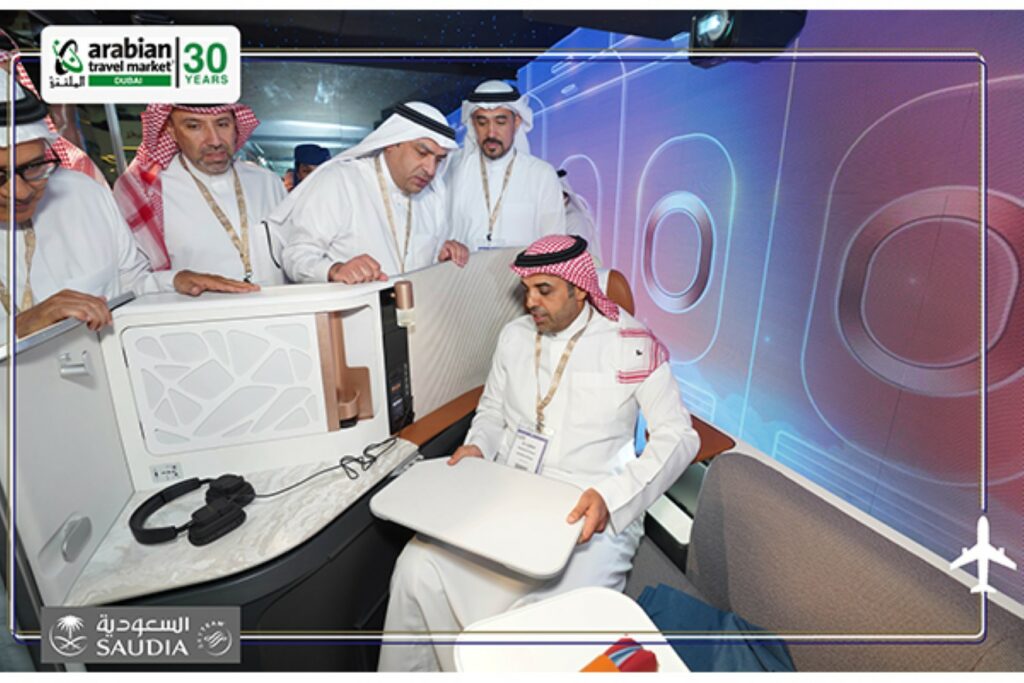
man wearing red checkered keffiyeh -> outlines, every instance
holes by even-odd
[[[0,299],[5,310],[2,325],[14,314],[14,335],[22,338],[68,318],[76,318],[95,331],[112,322],[108,301],[131,290],[137,294],[159,292],[160,285],[125,222],[107,185],[64,166],[64,158],[52,148],[57,136],[47,118],[47,107],[16,79],[13,85],[14,109],[4,97],[0,103],[0,191],[0,224],[5,248],[13,240],[13,280],[6,280],[6,271],[0,274]],[[195,294],[199,283],[186,274],[174,281],[180,293]],[[7,70],[0,67],[0,91],[7,93],[11,76]],[[6,342],[9,335],[5,332],[0,337]]]
[[[586,240],[574,235],[550,235],[531,244],[511,265],[525,288],[525,306],[530,314],[512,321],[502,330],[484,390],[465,442],[447,462],[455,467],[464,458],[479,457],[570,483],[583,491],[576,506],[561,519],[550,519],[550,525],[582,522],[578,545],[558,577],[545,581],[518,576],[419,536],[408,543],[398,560],[392,580],[384,631],[459,632],[469,623],[580,587],[599,586],[622,590],[642,534],[644,513],[679,477],[698,452],[699,438],[680,399],[664,346],[644,326],[608,299],[600,288]],[[453,670],[451,646],[423,644],[381,647],[380,670]],[[646,419],[650,433],[645,448],[637,457],[633,437],[640,411]],[[526,458],[518,445],[524,437],[533,445],[543,443],[539,457]],[[529,502],[498,499],[493,504],[516,510]]]
[[[115,197],[142,250],[146,253],[159,278],[170,281],[182,270],[216,273],[222,282],[237,283],[243,279],[262,284],[282,284],[285,278],[271,256],[260,222],[287,195],[279,178],[269,171],[234,159],[235,152],[243,146],[259,123],[251,109],[243,104],[204,106],[150,104],[142,115],[142,142],[132,163],[114,186]]]
[[[107,182],[101,171],[85,152],[70,141],[59,134],[59,130],[48,114],[44,120],[47,127],[54,135],[49,144],[47,156],[53,156],[60,160],[61,167],[82,173],[107,186]],[[12,63],[16,75],[16,79],[20,86],[29,92],[37,99],[41,100],[40,96],[26,70],[18,57],[18,49],[0,51],[0,69],[9,70]],[[0,30],[0,35],[13,43],[12,39],[4,31]]]

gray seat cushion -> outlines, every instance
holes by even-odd
[[[892,635],[964,634],[955,644],[799,644],[794,640],[788,643],[797,670],[1024,670],[1024,622],[990,602],[989,631],[984,641],[974,637],[980,626],[980,600],[954,578],[865,525],[760,460],[737,452],[717,456],[704,479],[687,559],[687,577],[707,601],[776,633]]]

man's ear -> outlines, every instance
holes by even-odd
[[[517,132],[520,125],[522,121],[521,117],[517,112],[514,117],[514,132]]]
[[[578,302],[582,302],[587,296],[587,291],[578,285],[574,285],[574,297]]]
[[[166,132],[171,136],[174,141],[180,145],[180,143],[177,137],[177,130],[173,124],[172,120],[169,115],[165,122],[162,130],[161,135]]]

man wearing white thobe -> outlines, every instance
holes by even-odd
[[[14,285],[8,284],[6,267],[0,275],[0,292],[5,312],[15,311],[15,336],[24,337],[68,317],[78,318],[95,331],[112,321],[107,301],[128,290],[140,294],[161,290],[144,254],[140,252],[109,190],[84,174],[60,167],[60,161],[47,145],[55,136],[45,124],[46,109],[43,103],[15,83],[16,112],[14,148],[10,146],[5,125],[0,132],[0,227],[3,231],[3,256],[8,256],[9,208],[14,205]],[[186,273],[175,283],[183,293],[190,293],[204,274]],[[7,341],[7,317],[5,313],[2,343]],[[8,178],[14,175],[12,197]],[[6,119],[7,102],[0,105]]]
[[[285,284],[284,274],[274,260],[269,236],[261,222],[288,195],[282,182],[273,172],[233,158],[260,122],[246,105],[197,106],[150,104],[143,114],[143,142],[131,165],[115,184],[114,194],[140,246],[150,260],[163,289],[169,289],[179,270],[204,271],[220,276],[220,283],[246,282],[261,285]],[[251,286],[241,292],[259,288]]]
[[[533,115],[525,96],[520,96],[517,89],[501,81],[486,81],[478,86],[462,104],[461,117],[466,130],[463,148],[454,154],[447,179],[449,186],[449,214],[453,235],[473,250],[527,245],[545,235],[566,233],[561,190],[555,170],[550,164],[531,154],[527,134],[532,127]]]
[[[298,186],[267,222],[281,231],[285,245],[283,259],[287,275],[296,282],[340,282],[348,284],[380,280],[449,259],[462,267],[469,255],[464,246],[449,239],[444,212],[444,192],[441,176],[449,151],[456,148],[455,134],[437,108],[418,102],[397,105],[393,114],[357,145],[319,167]]]
[[[557,173],[561,187],[566,221],[566,233],[572,235],[579,235],[588,241],[588,249],[595,262],[596,267],[600,268],[602,263],[599,240],[593,215],[586,199],[573,190],[567,179],[567,170],[559,169]]]
[[[565,521],[570,524],[585,516],[579,542],[562,574],[548,581],[533,580],[481,560],[450,546],[417,535],[402,551],[392,578],[384,631],[438,632],[437,642],[382,646],[379,670],[452,670],[452,638],[440,632],[457,632],[472,622],[554,595],[585,586],[602,586],[622,591],[643,531],[643,513],[681,474],[696,454],[700,443],[669,367],[667,349],[643,326],[602,294],[585,240],[572,236],[547,236],[518,256],[513,269],[523,280],[529,314],[511,322],[502,330],[485,388],[465,442],[448,461],[454,466],[465,457],[482,457],[507,465],[518,429],[524,428],[549,439],[538,474],[577,485],[585,491]],[[633,435],[639,410],[647,419],[650,437],[640,457],[635,456]],[[541,345],[539,369],[535,371],[535,344]],[[567,355],[563,375],[555,370]],[[543,408],[538,401],[540,395],[550,399]]]

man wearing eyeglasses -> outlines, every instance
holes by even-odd
[[[8,138],[9,109],[6,100],[0,106],[0,226],[6,266],[8,254],[8,229],[15,228],[14,281],[8,283],[6,267],[0,272],[0,299],[6,312],[15,312],[15,336],[24,337],[66,318],[76,318],[95,331],[112,322],[107,300],[129,290],[138,293],[156,292],[160,289],[144,254],[140,252],[108,189],[81,173],[63,169],[48,144],[56,136],[45,124],[46,109],[42,102],[15,83],[14,146]],[[201,274],[189,274],[174,281],[176,291],[194,294],[192,277],[209,277]],[[0,69],[0,83],[6,92],[8,73]],[[5,313],[3,341],[7,338]]]

